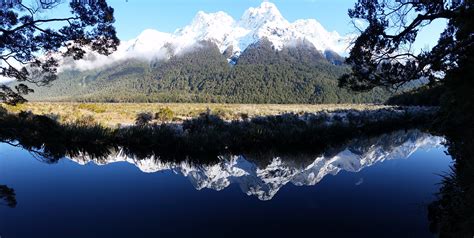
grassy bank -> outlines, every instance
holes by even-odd
[[[258,153],[262,151],[273,151],[281,153],[307,152],[316,154],[338,145],[356,137],[379,134],[396,130],[413,128],[429,124],[436,111],[429,108],[418,108],[393,108],[361,111],[353,110],[341,110],[331,113],[286,114],[275,116],[264,116],[230,121],[225,121],[216,115],[203,113],[198,117],[184,121],[179,125],[174,123],[154,124],[145,124],[137,126],[110,128],[95,124],[73,123],[62,124],[48,117],[25,112],[14,114],[0,113],[0,142],[10,143],[34,152],[44,158],[52,158],[52,161],[68,156],[72,157],[82,154],[86,154],[95,158],[101,158],[107,155],[113,148],[123,148],[126,153],[133,154],[140,158],[154,156],[162,158],[177,159],[193,158],[216,159],[217,155],[230,154]]]
[[[302,104],[283,105],[277,104],[229,104],[185,103],[78,103],[56,102],[32,102],[15,106],[1,105],[12,113],[18,113],[22,111],[30,111],[34,114],[39,115],[45,115],[55,119],[62,123],[73,123],[79,121],[92,121],[108,127],[115,127],[119,124],[126,125],[133,124],[138,113],[149,112],[153,115],[161,112],[166,109],[166,121],[183,121],[198,116],[209,109],[211,113],[225,120],[237,120],[243,118],[249,117],[277,115],[291,113],[301,114],[325,111],[346,110],[350,109],[359,110],[375,110],[388,107],[387,106],[367,104],[320,104],[316,105]],[[154,120],[160,123],[160,117]]]

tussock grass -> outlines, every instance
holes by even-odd
[[[104,158],[111,150],[122,148],[129,154],[133,154],[140,158],[146,158],[151,156],[182,160],[189,157],[198,158],[216,159],[218,155],[254,153],[261,151],[273,151],[281,153],[306,152],[318,154],[356,137],[375,135],[402,129],[409,129],[428,124],[436,111],[429,108],[391,108],[385,109],[357,111],[353,109],[336,111],[329,113],[309,113],[301,115],[294,113],[271,116],[261,116],[243,120],[226,121],[209,111],[195,118],[186,120],[182,124],[170,123],[161,124],[149,123],[153,116],[150,112],[139,115],[137,126],[110,128],[99,125],[92,118],[87,116],[73,123],[61,123],[48,117],[23,111],[17,114],[5,114],[0,117],[0,142],[18,142],[23,148],[34,151],[47,161],[54,162],[66,155],[73,157],[85,153],[96,158]]]
[[[154,119],[158,124],[162,121],[183,121],[187,119],[194,118],[205,112],[209,109],[211,113],[218,116],[222,119],[227,121],[263,116],[278,115],[290,113],[300,114],[351,109],[363,111],[364,110],[375,110],[383,108],[387,108],[391,106],[368,104],[320,104],[316,105],[302,104],[230,104],[194,103],[84,103],[62,102],[31,102],[15,106],[1,105],[10,112],[15,113],[22,111],[30,111],[37,115],[43,115],[56,119],[62,123],[70,123],[87,118],[92,117],[94,121],[104,126],[111,127],[115,127],[118,125],[129,125],[134,124],[138,113],[149,112],[155,115],[163,115],[166,111],[164,118],[159,117]],[[173,118],[169,118],[171,114]]]

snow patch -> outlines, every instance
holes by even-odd
[[[169,170],[186,177],[197,190],[208,189],[219,191],[224,189],[233,184],[238,184],[242,191],[249,196],[254,196],[263,201],[271,200],[284,185],[291,183],[297,186],[311,186],[318,183],[328,175],[336,175],[341,171],[356,172],[386,160],[399,159],[406,159],[417,150],[440,147],[445,140],[441,137],[432,136],[417,130],[407,131],[400,131],[380,136],[374,140],[356,140],[332,154],[319,156],[307,165],[299,165],[296,161],[302,161],[302,157],[291,160],[284,160],[279,157],[274,158],[266,165],[259,166],[250,159],[243,156],[221,156],[218,163],[210,165],[202,164],[192,164],[188,162],[164,162],[154,156],[144,159],[139,159],[132,155],[128,155],[122,150],[105,158],[96,159],[85,155],[70,158],[70,160],[82,165],[93,163],[100,165],[119,162],[126,162],[133,164],[145,173],[152,173]],[[354,185],[362,185],[363,178]]]
[[[341,36],[336,32],[329,32],[315,19],[298,20],[291,23],[284,18],[275,4],[268,2],[262,2],[260,6],[246,10],[240,20],[236,21],[225,12],[207,13],[199,11],[190,24],[171,33],[166,33],[151,29],[144,30],[139,36],[128,41],[122,41],[117,51],[108,57],[92,53],[94,57],[64,64],[66,68],[74,68],[82,70],[90,69],[112,63],[116,61],[131,58],[158,59],[166,59],[190,49],[196,44],[203,41],[214,42],[222,53],[231,47],[232,51],[228,60],[231,64],[247,47],[265,38],[271,42],[276,50],[281,50],[285,47],[290,47],[297,42],[308,42],[320,51],[331,50],[341,55],[347,55],[350,43],[356,35]]]

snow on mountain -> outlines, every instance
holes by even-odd
[[[173,39],[172,35],[168,33],[165,33],[150,29],[146,29],[139,36],[132,40],[125,43],[121,50],[125,49],[126,51],[130,53],[134,56],[142,56],[146,58],[156,57],[157,53],[163,50],[164,45]]]
[[[264,166],[259,166],[250,159],[240,156],[220,157],[220,162],[212,165],[191,164],[187,162],[176,163],[164,162],[154,156],[144,159],[139,159],[126,155],[122,150],[103,159],[93,159],[87,156],[79,156],[70,159],[82,165],[92,163],[103,165],[116,162],[126,162],[136,165],[142,172],[149,173],[170,170],[177,174],[187,177],[197,190],[208,188],[219,191],[224,189],[233,183],[238,184],[243,192],[250,196],[254,196],[263,201],[272,199],[281,187],[289,183],[299,186],[311,186],[316,184],[328,175],[335,175],[341,171],[358,172],[365,168],[386,160],[407,158],[418,149],[438,147],[442,144],[443,138],[434,136],[415,130],[407,132],[401,131],[383,135],[372,140],[356,140],[332,154],[319,156],[309,163],[299,165],[297,161],[304,161],[304,158],[284,159],[277,157]]]
[[[336,32],[328,32],[320,23],[313,19],[303,20],[298,20],[293,23],[288,22],[282,15],[274,3],[264,2],[259,7],[253,8],[248,8],[239,21],[235,21],[231,16],[223,12],[211,13],[207,13],[200,11],[189,25],[176,31],[171,38],[157,37],[150,33],[149,38],[137,38],[133,40],[142,46],[148,48],[150,52],[155,52],[158,50],[157,45],[164,45],[163,41],[172,45],[179,51],[191,46],[200,41],[210,41],[215,43],[223,53],[227,48],[232,47],[234,55],[238,55],[250,45],[266,38],[273,44],[276,50],[280,50],[286,46],[290,46],[296,42],[306,41],[311,42],[319,51],[331,50],[343,55],[348,49],[351,36],[342,37]],[[135,46],[126,50],[132,52],[136,51]]]
[[[316,19],[298,20],[292,23],[286,20],[279,11],[275,4],[268,2],[262,2],[260,6],[246,10],[241,18],[237,21],[224,12],[208,13],[199,11],[190,24],[171,33],[162,32],[152,29],[147,29],[135,38],[127,41],[122,41],[117,51],[107,57],[96,54],[91,59],[84,59],[77,61],[66,61],[65,68],[89,69],[119,60],[130,58],[161,59],[167,59],[173,55],[183,53],[199,44],[199,42],[208,41],[215,43],[222,53],[228,49],[232,50],[229,58],[235,59],[250,45],[256,43],[265,38],[271,42],[276,50],[280,50],[302,42],[309,42],[320,51],[330,50],[342,55],[348,54],[350,40],[355,36],[351,35],[342,36],[335,32],[328,32]]]
[[[227,14],[223,12],[211,13],[209,14],[199,11],[190,25],[176,31],[173,39],[170,43],[175,46],[178,50],[190,47],[200,41],[211,41],[217,44],[222,53],[228,46],[238,43],[235,40],[235,35],[244,34],[243,29],[234,29],[235,22],[233,18]]]

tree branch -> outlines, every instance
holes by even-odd
[[[428,15],[427,13],[426,15],[420,14],[401,32],[396,35],[390,35],[385,33],[384,31],[383,36],[383,37],[397,41],[398,40],[414,29],[418,26],[424,21],[432,21],[439,18],[451,19],[455,17],[455,13],[452,11],[444,11],[439,13]]]
[[[25,24],[17,27],[13,29],[9,30],[1,29],[0,27],[0,31],[11,34],[12,33],[21,29],[32,26],[36,25],[38,23],[56,22],[61,21],[68,21],[70,24],[70,20],[77,20],[81,18],[77,17],[70,17],[68,18],[56,18],[39,20],[35,20]]]

